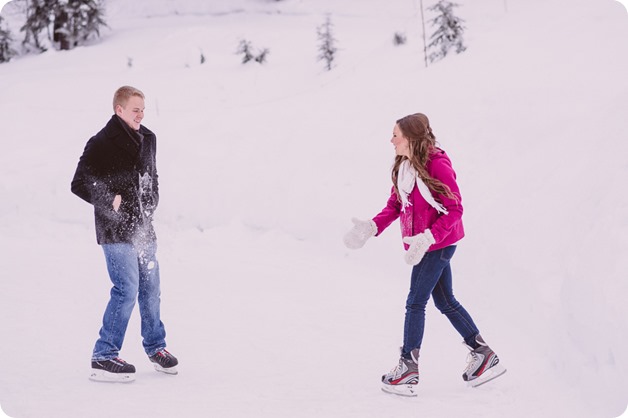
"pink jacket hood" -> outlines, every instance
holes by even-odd
[[[440,249],[454,244],[464,237],[464,230],[462,220],[463,209],[461,195],[456,180],[456,175],[450,160],[445,151],[437,148],[431,156],[427,164],[428,173],[434,178],[448,186],[457,199],[450,199],[443,195],[432,195],[446,210],[448,214],[440,213],[424,199],[416,185],[409,195],[407,200],[412,204],[402,211],[402,205],[393,187],[387,203],[380,213],[373,218],[378,230],[377,235],[381,234],[393,221],[400,217],[402,237],[413,236],[430,229],[436,242],[427,251]],[[403,244],[406,249],[409,245]]]

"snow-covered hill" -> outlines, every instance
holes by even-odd
[[[626,138],[628,99],[628,13],[615,0],[460,0],[459,14],[466,19],[468,51],[425,68],[423,64],[419,1],[247,0],[107,0],[108,29],[94,46],[22,57],[0,66],[0,273],[0,405],[10,417],[291,417],[455,417],[617,417],[628,405],[628,323],[626,249],[628,245],[628,144]],[[101,251],[95,243],[91,208],[70,193],[69,183],[86,140],[108,121],[112,92],[123,83],[137,86],[147,94],[146,125],[157,133],[161,199],[156,221],[162,277],[162,308],[170,349],[181,360],[180,375],[174,377],[155,374],[141,348],[137,311],[132,318],[122,356],[138,368],[137,381],[130,385],[100,385],[88,381],[89,361],[110,287]],[[389,173],[394,154],[389,140],[395,119],[418,110],[429,115],[439,141],[453,159],[465,202],[466,236],[453,259],[455,291],[509,371],[494,383],[471,390],[460,379],[467,351],[449,323],[430,304],[421,362],[419,399],[398,399],[379,392],[379,376],[396,364],[409,276],[396,224],[360,251],[348,251],[341,243],[352,217],[369,218],[384,206],[390,186]],[[331,16],[339,49],[337,67],[328,73],[317,59],[316,27]],[[235,51],[241,38],[270,51],[266,65],[242,65]],[[20,24],[14,3],[1,11],[13,28]],[[407,33],[408,44],[395,47],[391,39],[396,31]]]

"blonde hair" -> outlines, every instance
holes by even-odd
[[[427,170],[427,164],[432,153],[436,151],[436,138],[429,123],[429,120],[425,114],[417,113],[401,118],[396,122],[402,134],[408,141],[410,153],[409,161],[412,166],[417,172],[419,176],[432,192],[453,199],[457,200],[457,197],[453,194],[448,186],[437,179],[430,176]],[[399,196],[399,192],[397,184],[399,170],[401,163],[407,158],[404,156],[397,156],[394,163],[391,174],[392,179],[397,196]]]
[[[125,106],[129,99],[133,96],[142,97],[140,98],[145,99],[143,92],[136,88],[131,86],[123,86],[118,88],[114,94],[113,101],[113,106],[114,114],[116,111],[116,106],[119,105],[123,107]]]

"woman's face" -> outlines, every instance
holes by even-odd
[[[410,158],[409,142],[402,133],[398,125],[399,124],[395,124],[391,141],[395,148],[396,155],[400,156],[404,156]]]

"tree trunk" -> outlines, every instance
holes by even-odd
[[[67,12],[63,10],[58,10],[54,17],[53,32],[53,40],[59,43],[59,50],[71,50],[71,43],[69,39],[68,32],[68,24],[69,20]]]
[[[427,51],[426,39],[425,22],[424,15],[423,0],[420,1],[421,15],[422,24],[423,36],[423,40],[424,48],[423,48],[425,67],[428,68]]]

